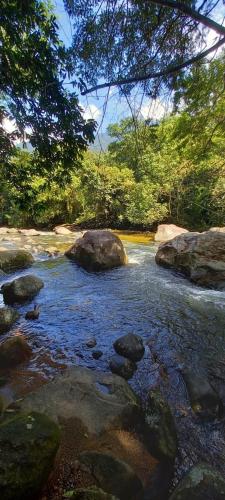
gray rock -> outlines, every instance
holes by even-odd
[[[21,269],[24,269],[32,265],[34,261],[33,257],[29,252],[22,250],[3,250],[5,251],[0,251],[0,270],[6,273],[10,273]]]
[[[143,498],[143,487],[141,481],[128,464],[121,460],[109,454],[90,451],[82,453],[79,457],[79,462],[89,469],[90,473],[97,482],[98,485],[108,493],[113,494],[121,500],[137,500]]]
[[[55,423],[45,416],[37,413],[32,413],[27,415],[19,415],[3,422],[0,426],[0,447],[1,451],[0,458],[0,496],[1,500],[30,500],[36,498],[47,479],[52,467],[53,463],[59,444],[59,430]]]
[[[190,232],[179,236],[167,242],[160,245],[156,255],[156,264],[175,269],[181,272],[193,282],[201,286],[212,288],[221,289],[225,288],[225,233],[209,231],[202,234]]]
[[[11,368],[28,360],[32,356],[32,351],[26,341],[23,337],[17,335],[6,340],[0,344],[0,364],[1,368]]]
[[[44,285],[43,281],[39,278],[35,276],[31,275],[26,275],[12,281],[13,282],[6,283],[2,285],[1,290],[3,294],[4,302],[7,304],[22,303],[32,299],[40,290]]]
[[[127,257],[121,240],[116,235],[109,231],[87,231],[82,238],[77,239],[75,243],[65,254],[68,257],[73,260],[88,271],[101,271],[124,265],[127,261]]]
[[[57,422],[66,423],[75,420],[75,430],[77,426],[77,419],[80,421],[90,434],[99,434],[110,429],[132,428],[142,419],[142,411],[137,397],[127,383],[120,377],[102,372],[79,367],[72,367],[49,383],[44,385],[33,393],[27,396],[21,404],[22,411],[40,411],[52,418]]]
[[[132,378],[133,375],[137,368],[136,364],[132,361],[117,354],[115,354],[110,358],[109,365],[111,371],[127,380],[131,378]]]
[[[177,437],[175,425],[173,417],[169,406],[158,389],[150,391],[147,401],[145,415],[146,423],[145,436],[149,449],[154,456],[160,460],[165,460],[172,461],[175,459],[177,452]]]
[[[198,464],[191,469],[183,478],[175,489],[171,496],[169,500],[224,500],[225,496],[225,481],[221,474],[214,469],[208,465],[204,464]]]
[[[115,341],[113,345],[116,352],[120,355],[130,359],[131,360],[135,362],[137,362],[141,360],[144,354],[145,350],[142,339],[141,337],[135,334],[131,333],[128,334],[123,336],[119,338]]]
[[[195,413],[202,418],[209,419],[213,419],[218,417],[222,415],[223,405],[221,399],[217,393],[210,384],[207,378],[206,373],[198,373],[191,370],[187,368],[183,368],[181,372],[187,387],[188,393],[192,408]]]
[[[183,234],[189,232],[185,229],[177,226],[173,224],[162,224],[158,226],[157,231],[154,238],[156,242],[164,242],[169,240],[181,234]]]
[[[4,308],[0,308],[0,334],[1,334],[9,330],[13,324],[19,317],[19,313],[14,309],[10,307],[2,307]]]

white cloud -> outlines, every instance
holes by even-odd
[[[146,104],[141,105],[140,114],[146,121],[146,119],[159,120],[161,119],[165,116],[171,111],[171,107],[166,102],[162,102],[159,98],[156,99],[152,99]]]
[[[101,112],[99,108],[95,105],[94,104],[90,104],[85,108],[84,109],[83,115],[85,119],[93,119],[95,120],[101,116]]]

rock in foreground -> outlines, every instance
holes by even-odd
[[[0,458],[0,496],[1,500],[30,500],[35,498],[42,488],[50,473],[59,443],[59,430],[55,423],[45,416],[37,413],[32,413],[28,415],[20,415],[5,421],[0,427],[0,447],[1,451]]]
[[[23,303],[37,295],[37,294],[44,285],[43,281],[39,278],[35,276],[31,275],[26,275],[14,280],[11,282],[3,284],[1,288],[1,291],[3,294],[4,301],[6,304]]]
[[[215,470],[209,466],[205,464],[200,464],[193,467],[177,486],[169,500],[224,500],[225,496],[225,481],[223,477]]]
[[[188,232],[186,229],[179,227],[173,224],[162,224],[158,226],[157,231],[154,238],[156,242],[164,242],[169,240],[177,236]]]
[[[163,266],[173,268],[187,276],[193,282],[201,286],[212,288],[221,289],[225,287],[225,233],[208,231],[204,233],[189,233],[181,235],[163,244],[161,244],[156,255],[156,264]]]
[[[8,331],[16,320],[19,318],[19,313],[14,309],[10,307],[2,307],[4,308],[0,308],[0,334],[1,334]]]
[[[141,481],[128,464],[121,460],[109,454],[90,451],[82,453],[79,458],[80,463],[86,467],[102,489],[108,493],[116,496],[121,500],[137,500],[143,498],[143,487]]]
[[[142,339],[140,336],[131,333],[118,338],[114,343],[114,348],[117,353],[135,362],[137,362],[141,360],[144,354],[145,350]]]
[[[0,251],[0,270],[1,270],[6,273],[10,273],[21,269],[24,269],[32,265],[34,261],[33,257],[29,252],[22,250],[3,250],[5,251]]]
[[[137,397],[127,383],[120,377],[79,367],[72,367],[66,371],[66,373],[45,385],[32,394],[28,395],[22,404],[22,411],[42,411],[47,415],[56,421],[69,421],[74,418],[80,420],[88,432],[98,435],[100,433],[111,428],[122,428],[127,425],[133,426],[141,417],[141,409],[139,405]]]
[[[8,339],[0,344],[0,367],[5,369],[12,368],[28,360],[32,356],[32,351],[30,347],[22,336],[16,336]]]
[[[68,257],[73,260],[88,271],[99,271],[106,270],[126,264],[127,260],[126,254],[121,240],[115,235],[109,231],[87,231],[82,238],[79,238],[75,243],[65,254]]]

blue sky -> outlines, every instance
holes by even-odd
[[[120,98],[117,88],[113,87],[110,91],[109,95],[107,99],[107,89],[102,90],[92,95],[84,96],[79,96],[80,103],[84,109],[86,118],[94,118],[98,123],[99,133],[105,132],[109,124],[117,122],[131,114],[130,106],[134,109],[140,111],[144,118],[160,118],[170,111],[170,96],[165,96],[155,101],[143,96],[138,87],[129,99],[130,103],[128,104],[125,98]],[[54,0],[55,10],[57,16],[61,38],[67,46],[71,44],[72,36],[72,26],[69,17],[64,8],[63,0]],[[223,22],[225,14],[225,6],[221,0],[214,12],[214,19],[221,23]],[[207,39],[209,47],[215,42],[215,33],[209,31]],[[106,98],[107,100],[107,107],[105,108]]]

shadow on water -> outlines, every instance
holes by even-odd
[[[104,273],[92,274],[85,271],[72,262],[63,257],[36,261],[31,271],[44,280],[45,286],[34,302],[39,304],[41,311],[39,319],[34,322],[25,321],[24,314],[32,305],[18,307],[22,317],[13,331],[20,329],[28,338],[36,355],[31,363],[31,368],[46,373],[45,363],[37,363],[38,355],[42,352],[49,352],[53,361],[68,364],[76,364],[102,370],[108,370],[108,359],[113,352],[113,343],[120,335],[131,332],[141,335],[147,345],[145,355],[131,383],[134,388],[144,398],[147,390],[159,384],[163,392],[170,403],[176,419],[180,441],[180,453],[178,459],[178,475],[182,473],[182,468],[187,468],[199,459],[213,463],[225,474],[225,447],[224,422],[202,423],[192,412],[183,379],[180,373],[180,364],[185,365],[195,371],[204,369],[212,383],[225,401],[225,293],[197,288],[182,277],[162,268],[156,266],[154,258],[156,248],[154,244],[148,245],[126,243],[130,265]],[[96,349],[103,351],[103,356],[98,360],[93,359],[91,349],[85,345],[89,337],[95,337],[97,342]],[[14,276],[30,273],[29,270]],[[47,367],[54,375],[55,369]]]

